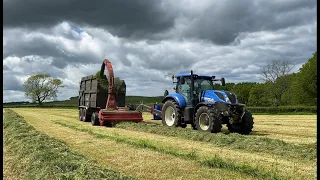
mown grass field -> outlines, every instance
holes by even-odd
[[[94,168],[84,171],[113,172],[110,179],[127,178],[150,179],[316,179],[316,115],[254,115],[255,119],[254,130],[250,136],[239,135],[235,133],[229,134],[225,126],[222,133],[212,134],[194,131],[189,128],[167,128],[160,125],[162,121],[153,121],[151,115],[144,114],[144,123],[121,123],[113,128],[92,126],[88,123],[78,121],[78,111],[71,109],[15,108],[14,111],[23,117],[27,124],[32,126],[35,131],[60,142],[74,154],[81,157],[86,162],[95,164]],[[17,159],[14,152],[27,145],[21,142],[13,144],[11,135],[15,132],[19,134],[19,126],[15,126],[15,131],[9,128],[4,127],[5,137],[5,142],[4,169],[5,179],[10,179],[21,167],[15,160]],[[5,113],[4,123],[9,127],[22,123],[11,119],[18,119],[12,111]],[[79,165],[79,169],[75,168],[71,177],[84,176]],[[41,154],[40,147],[36,157],[47,156],[45,149]],[[53,174],[58,173],[49,168],[42,171]],[[66,164],[73,159],[69,158],[60,160]],[[62,154],[60,150],[55,154]],[[29,171],[36,170],[29,167]],[[26,160],[29,164],[32,159]],[[93,175],[89,173],[91,177],[95,179]],[[38,172],[28,172],[34,174]]]

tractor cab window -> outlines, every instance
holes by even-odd
[[[204,90],[212,90],[214,89],[213,84],[214,83],[210,80],[206,79],[196,79],[195,82],[195,88],[198,93],[199,93]]]
[[[189,99],[190,101],[190,95],[191,79],[186,77],[185,76],[185,80],[184,84],[183,84],[179,82],[177,86],[177,89],[180,94],[185,97],[187,105],[188,104],[190,104]]]

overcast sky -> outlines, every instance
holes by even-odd
[[[58,99],[63,100],[78,95],[79,82],[81,77],[91,75],[98,71],[104,59],[109,59],[113,64],[115,75],[126,81],[128,95],[158,96],[163,95],[165,89],[173,93],[172,74],[193,70],[196,73],[215,75],[217,77],[225,77],[226,82],[238,82],[249,81],[262,82],[259,78],[259,68],[271,60],[291,60],[295,65],[293,72],[297,72],[300,67],[308,60],[316,50],[316,0],[203,0],[199,1],[189,0],[90,0],[4,0],[4,24],[3,47],[4,102],[25,100],[22,83],[30,76],[39,73],[48,73],[54,77],[61,78],[65,86],[60,92]]]

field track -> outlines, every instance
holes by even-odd
[[[25,120],[39,131],[64,142],[75,151],[85,155],[101,164],[111,169],[117,170],[125,174],[136,177],[140,179],[214,179],[248,179],[316,179],[316,158],[304,158],[298,155],[293,158],[289,156],[273,153],[248,151],[243,148],[234,149],[227,145],[221,147],[211,143],[189,140],[177,137],[165,136],[157,134],[119,128],[93,127],[90,123],[86,123],[78,121],[78,114],[77,110],[65,109],[43,109],[17,108],[13,110],[23,116]],[[254,115],[255,119],[254,131],[250,137],[276,139],[291,144],[295,147],[300,145],[313,144],[316,142],[316,115]],[[144,114],[145,123],[160,124],[160,121],[151,121],[152,115]],[[223,133],[221,136],[229,136],[224,126]],[[234,136],[242,137],[244,136],[231,134]]]

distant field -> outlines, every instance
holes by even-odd
[[[148,104],[150,105],[156,103],[156,102],[161,103],[163,97],[159,96],[152,97],[138,96],[126,96],[126,104],[138,104],[141,102],[145,103],[143,104]],[[57,101],[51,102],[47,102],[43,103],[43,106],[62,106],[77,107],[78,105],[78,100],[76,97],[75,99],[69,100]],[[14,103],[3,103],[4,107],[8,107],[21,106],[21,107],[26,106],[36,106],[39,104],[26,103],[28,104]]]
[[[297,115],[301,114],[304,115],[308,114],[313,115],[311,114],[316,114],[317,110],[317,106],[305,106],[301,105],[299,106],[290,106],[268,107],[250,107],[249,105],[248,109],[253,113],[258,114],[292,114]],[[126,96],[126,103],[127,105],[132,104],[138,104],[142,103],[149,106],[153,106],[156,103],[161,104],[163,97],[161,96],[150,97],[140,96]],[[78,99],[76,98],[72,98],[74,99],[69,100],[50,102],[43,103],[41,106],[43,108],[68,108],[72,109],[78,107]],[[39,106],[38,104],[34,104],[8,103],[3,103],[3,107],[7,108],[24,107],[29,107],[34,108]]]
[[[120,123],[115,128],[99,127],[94,127],[89,123],[79,122],[77,109],[18,108],[13,110],[25,118],[27,123],[31,125],[38,131],[63,142],[75,152],[86,156],[91,161],[96,162],[106,168],[140,179],[316,179],[316,115],[254,115],[255,119],[254,130],[251,135],[245,136],[234,133],[230,134],[224,126],[222,133],[215,134],[203,133],[189,129],[175,128],[166,128],[160,125],[161,121],[151,120],[152,116],[146,113],[144,115],[144,123]],[[5,173],[10,173],[9,169]]]

